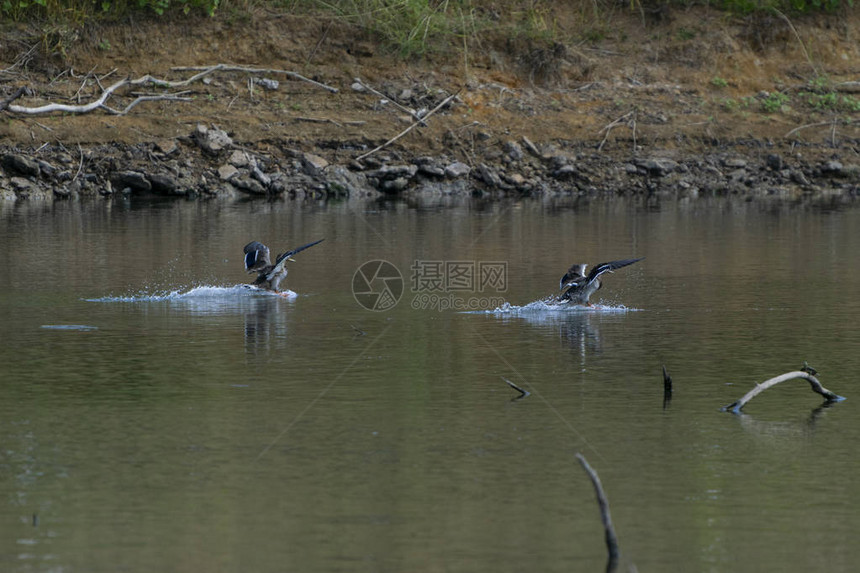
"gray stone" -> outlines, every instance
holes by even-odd
[[[455,162],[445,167],[445,174],[450,178],[458,178],[466,176],[471,172],[471,167],[464,163],[460,162]]]
[[[481,162],[478,167],[478,174],[481,180],[490,187],[500,187],[502,182],[497,172],[492,168]]]
[[[304,153],[301,158],[303,170],[305,173],[312,176],[320,174],[329,164],[329,162],[323,158],[317,155],[309,153]]]
[[[367,178],[364,174],[351,171],[341,166],[336,165],[328,167],[325,172],[326,178],[326,185],[327,191],[339,195],[358,196],[378,195],[378,192],[368,184]]]
[[[505,152],[511,159],[515,161],[519,161],[523,159],[524,153],[522,148],[516,141],[510,140],[504,143],[503,148]]]
[[[771,170],[778,171],[782,170],[783,166],[783,161],[781,155],[773,153],[767,155],[766,162],[767,165]]]
[[[747,166],[747,161],[743,159],[739,158],[732,158],[725,160],[724,164],[726,167],[738,169],[736,168],[743,168]]]
[[[552,176],[557,179],[565,179],[573,177],[577,174],[576,168],[572,165],[568,164],[562,166],[553,172]]]
[[[263,186],[268,187],[271,183],[271,178],[255,165],[251,169],[251,174],[253,178],[260,182]]]
[[[647,170],[651,175],[660,176],[664,176],[675,170],[678,164],[672,160],[664,158],[652,158],[640,162],[639,165]]]
[[[0,163],[7,172],[31,176],[40,176],[40,170],[38,162],[22,155],[14,154],[6,154],[0,159]]]
[[[31,190],[34,184],[29,180],[25,178],[16,176],[10,178],[10,182],[12,186],[16,192]]]
[[[543,155],[533,142],[526,137],[524,135],[521,139],[525,148],[529,153],[538,158],[543,158]]]
[[[128,188],[135,192],[141,192],[143,193],[151,191],[152,187],[151,183],[143,173],[135,171],[122,171],[114,174],[111,178],[111,182],[114,187],[121,189]]]
[[[238,173],[238,169],[232,165],[228,164],[225,164],[218,168],[218,174],[220,179],[224,181],[228,181]]]
[[[215,128],[210,129],[201,124],[196,127],[193,138],[201,149],[205,152],[211,155],[216,155],[233,144],[232,140],[227,133],[222,130]]]
[[[367,176],[377,178],[381,180],[390,180],[404,177],[407,178],[413,178],[419,169],[416,165],[384,165],[378,169],[370,171],[366,173]]]
[[[152,191],[159,194],[170,195],[176,194],[178,185],[174,178],[165,174],[149,174],[147,177],[151,185]]]
[[[236,150],[229,156],[228,163],[233,166],[238,168],[247,167],[249,164],[249,159],[248,154],[240,150]]]
[[[260,182],[248,176],[241,176],[231,180],[231,184],[238,189],[245,192],[256,195],[266,195],[266,190]]]
[[[831,160],[826,163],[822,168],[824,172],[835,175],[841,175],[843,170],[843,164],[836,160]]]
[[[381,186],[382,190],[388,193],[398,193],[403,191],[408,185],[408,179],[403,177],[399,177],[399,178],[388,180],[383,181]]]
[[[423,164],[418,167],[418,172],[425,175],[437,177],[445,177],[445,170],[440,167],[433,165],[429,165]]]

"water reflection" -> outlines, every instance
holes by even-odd
[[[284,312],[284,304],[291,304],[291,301],[280,300],[280,297],[260,296],[249,299],[248,304],[243,305],[244,333],[245,351],[250,355],[266,355],[276,349],[286,347],[288,334],[288,313]]]

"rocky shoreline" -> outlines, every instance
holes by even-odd
[[[111,144],[75,149],[46,144],[37,149],[25,150],[0,146],[0,201],[46,201],[93,197],[134,197],[157,196],[206,199],[305,199],[470,195],[487,197],[577,195],[642,195],[690,199],[720,196],[767,197],[794,200],[811,198],[848,204],[860,196],[860,163],[843,160],[849,151],[816,146],[780,145],[762,141],[751,141],[719,146],[700,154],[669,150],[624,155],[600,151],[595,143],[556,142],[538,146],[525,137],[500,141],[488,137],[469,163],[443,154],[409,156],[390,147],[360,161],[317,147],[312,152],[295,149],[286,142],[268,142],[264,151],[238,144],[222,129],[199,125],[188,136],[159,142],[128,145]],[[356,143],[352,151],[366,147]]]

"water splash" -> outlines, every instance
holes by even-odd
[[[194,302],[238,300],[245,298],[270,297],[281,298],[292,300],[299,296],[294,291],[288,290],[276,293],[245,284],[223,287],[205,285],[197,286],[185,291],[178,290],[150,293],[143,291],[130,295],[108,296],[84,299],[88,302],[115,303],[177,302]]]
[[[537,300],[521,306],[511,304],[507,302],[503,305],[492,310],[483,311],[479,313],[500,316],[522,316],[545,315],[549,314],[561,316],[595,313],[606,314],[621,314],[629,312],[634,312],[640,310],[622,305],[615,305],[595,304],[591,306],[587,306],[557,301],[554,296]]]
[[[47,325],[41,325],[40,328],[50,330],[73,331],[93,331],[98,330],[98,327],[89,325],[75,324],[51,324]]]

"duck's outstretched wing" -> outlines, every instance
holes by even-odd
[[[267,280],[270,280],[282,270],[287,261],[289,261],[292,256],[323,241],[325,239],[322,239],[309,243],[279,255],[276,260],[271,270],[266,275]]]
[[[610,272],[630,265],[643,259],[645,257],[639,257],[641,258],[627,259],[607,262],[599,264],[593,267],[586,280],[586,284],[589,284],[599,277],[602,273]]]
[[[568,287],[572,286],[585,278],[585,269],[587,265],[578,263],[572,265],[560,280],[560,290],[563,290]]]
[[[244,246],[245,260],[245,267],[247,272],[257,272],[266,267],[271,266],[270,257],[270,251],[265,245],[257,241],[253,241]]]

